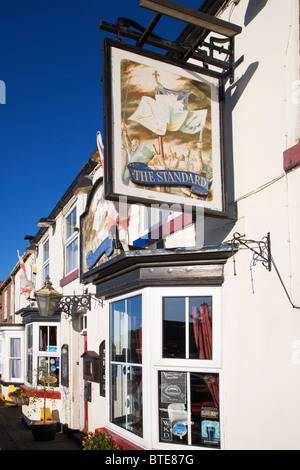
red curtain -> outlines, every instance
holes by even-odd
[[[138,329],[136,326],[136,317],[133,317],[133,322],[135,331],[136,347],[136,355],[139,363],[142,363],[142,327],[141,325]],[[139,375],[136,379],[133,385],[132,389],[132,393],[135,394],[142,380],[142,375]]]
[[[212,359],[212,321],[211,308],[208,308],[207,304],[203,303],[200,307],[193,307],[192,311],[193,327],[196,345],[199,355],[199,359]]]
[[[205,381],[212,396],[214,403],[214,404],[217,408],[219,405],[219,378],[215,376],[211,375],[207,375],[205,378]]]

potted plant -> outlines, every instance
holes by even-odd
[[[57,422],[53,420],[46,419],[46,406],[47,394],[54,389],[50,387],[53,387],[57,380],[56,378],[47,373],[46,369],[42,368],[43,369],[39,369],[39,381],[42,385],[43,403],[43,418],[39,421],[31,421],[30,425],[33,437],[37,441],[46,441],[55,439],[55,437],[57,430]],[[37,396],[37,392],[33,392],[32,396],[33,396],[35,400]]]
[[[124,450],[122,446],[116,443],[113,439],[107,432],[100,429],[98,429],[93,432],[88,432],[82,443],[83,447],[83,450]]]
[[[10,397],[12,400],[12,401],[18,405],[28,405],[29,403],[29,396],[27,392],[22,388],[17,388],[17,389],[12,392],[11,391]]]

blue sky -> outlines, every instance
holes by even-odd
[[[0,156],[1,160],[0,183],[0,280],[4,280],[18,261],[17,250],[22,254],[29,243],[23,239],[25,235],[35,235],[38,230],[36,223],[42,217],[47,217],[89,158],[96,145],[96,133],[103,130],[102,114],[101,53],[101,44],[104,37],[116,37],[99,29],[100,20],[114,24],[119,17],[129,17],[146,27],[155,13],[139,7],[139,0],[1,0],[0,13],[0,80],[6,84],[6,104],[0,106]],[[162,18],[153,32],[173,41],[185,27],[185,23],[167,18]],[[178,0],[177,3],[198,9],[202,0]]]

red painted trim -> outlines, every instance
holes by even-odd
[[[79,277],[79,269],[77,269],[65,277],[60,280],[60,287],[62,287],[66,285],[74,280]]]
[[[145,450],[141,447],[140,447],[126,439],[117,434],[109,429],[105,428],[101,428],[101,430],[111,436],[114,441],[118,444],[123,447],[124,450]],[[100,431],[100,429],[96,429],[95,432]]]
[[[44,398],[44,392],[41,390],[32,389],[31,387],[24,385],[22,385],[21,388],[22,388],[26,391],[30,398],[31,397]],[[51,391],[46,393],[46,398],[53,399],[61,399],[61,392],[55,391]]]
[[[283,163],[284,171],[288,171],[300,165],[300,142],[283,152]]]

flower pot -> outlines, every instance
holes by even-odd
[[[31,428],[32,434],[35,440],[38,441],[45,441],[54,440],[57,430],[57,422],[53,421],[49,422],[38,421],[36,422],[32,422],[31,424]]]
[[[28,405],[29,403],[29,397],[12,396],[11,397],[12,401],[18,405]]]

